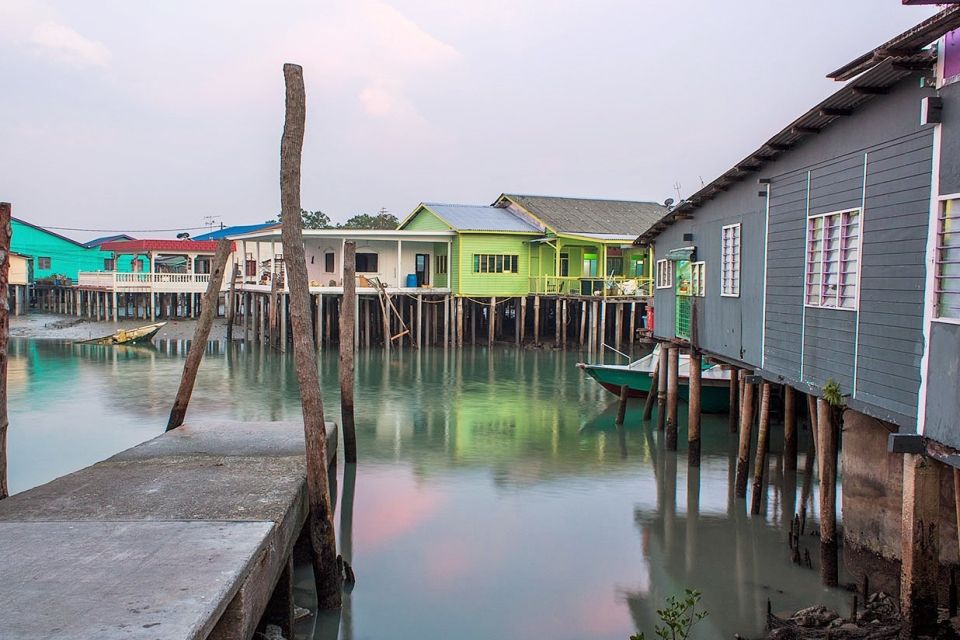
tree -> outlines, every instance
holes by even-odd
[[[399,225],[399,221],[394,215],[384,212],[375,215],[365,214],[359,214],[355,215],[346,221],[341,227],[347,229],[368,229],[395,230]]]
[[[304,229],[322,229],[333,228],[329,216],[320,210],[310,211],[301,208],[301,215]],[[277,222],[282,222],[282,213],[277,216]],[[271,220],[270,222],[275,222]]]

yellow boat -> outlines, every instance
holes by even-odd
[[[132,344],[144,342],[149,342],[167,322],[160,322],[143,326],[133,329],[121,329],[108,336],[81,341],[85,344],[116,345],[123,344]]]

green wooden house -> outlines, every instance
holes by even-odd
[[[633,246],[636,230],[646,231],[666,213],[666,208],[657,203],[502,194],[492,206],[422,203],[398,226],[402,230],[454,230],[457,234],[450,246],[451,254],[448,258],[446,244],[435,245],[437,286],[449,286],[456,296],[522,296],[531,294],[632,296],[649,294],[652,280],[652,258],[649,249]]]
[[[12,218],[11,251],[32,257],[32,281],[45,280],[61,275],[76,284],[79,271],[105,271],[114,270],[113,253],[101,250],[96,242],[84,244],[39,226],[18,218]],[[130,259],[128,258],[116,267],[122,271],[131,271]]]

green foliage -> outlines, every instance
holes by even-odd
[[[312,211],[308,211],[301,208],[301,215],[304,229],[322,229],[333,228],[329,216],[320,210]],[[277,217],[277,221],[282,221],[282,212]],[[272,220],[267,222],[273,222]]]
[[[375,215],[365,214],[356,214],[339,227],[347,229],[366,229],[395,230],[399,225],[399,221],[394,215],[387,213],[380,213]]]
[[[839,385],[833,378],[829,378],[823,388],[822,391],[823,398],[833,407],[840,407],[844,403]]]
[[[655,626],[655,634],[662,640],[688,640],[692,626],[707,616],[708,612],[695,610],[701,597],[701,592],[691,589],[686,589],[683,597],[671,596],[666,600],[666,606],[662,609],[658,609],[657,613],[663,624]],[[644,632],[630,636],[630,640],[647,640]]]

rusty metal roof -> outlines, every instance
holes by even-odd
[[[912,27],[906,31],[830,73],[826,77],[840,81],[846,81],[887,59],[915,54],[947,33],[960,27],[960,5],[953,5],[941,11],[930,18]]]
[[[669,225],[677,220],[691,217],[693,211],[744,178],[755,176],[768,163],[809,137],[817,134],[838,119],[852,115],[856,109],[878,96],[883,96],[893,85],[910,76],[931,71],[936,61],[936,52],[926,50],[913,55],[887,58],[815,106],[768,140],[760,147],[720,176],[686,199],[676,205],[654,225],[635,240],[633,244],[646,245]]]

